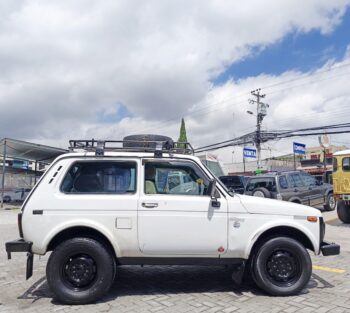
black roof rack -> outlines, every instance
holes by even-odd
[[[95,152],[97,156],[103,156],[105,151],[135,152],[154,152],[156,156],[161,157],[162,153],[168,153],[187,154],[194,155],[194,150],[190,143],[186,142],[175,142],[171,140],[163,141],[137,140],[98,140],[92,139],[90,140],[69,140],[69,151],[73,152],[79,150],[83,150],[91,152]]]

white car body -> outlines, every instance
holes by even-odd
[[[24,241],[32,242],[32,253],[43,255],[48,251],[52,240],[63,231],[76,227],[85,227],[96,231],[105,237],[113,247],[119,261],[126,264],[139,258],[199,258],[227,260],[236,259],[248,259],[254,244],[266,231],[283,227],[285,231],[295,230],[306,236],[316,254],[320,254],[320,221],[321,215],[320,211],[303,205],[235,194],[231,195],[222,185],[218,184],[217,189],[220,195],[220,207],[212,207],[210,196],[158,194],[145,194],[143,159],[154,159],[154,153],[106,152],[102,158],[91,152],[65,154],[55,160],[34,188],[23,205],[22,224]],[[63,179],[71,166],[75,161],[98,160],[102,159],[135,161],[137,165],[137,173],[136,192],[132,194],[66,194],[60,190]],[[196,156],[163,154],[162,160],[179,159],[196,165],[211,179],[215,178]],[[307,221],[310,216],[318,218],[316,222]],[[144,207],[153,203],[157,203],[157,207]]]

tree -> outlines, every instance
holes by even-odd
[[[178,141],[178,143],[177,147],[180,148],[186,149],[187,147],[187,145],[186,144],[182,144],[180,143],[184,143],[188,142],[187,137],[185,123],[184,118],[182,118],[181,123],[180,131],[180,135]]]

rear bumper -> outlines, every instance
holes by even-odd
[[[340,253],[340,245],[334,243],[322,242],[320,247],[321,251],[324,256],[339,255]]]
[[[19,239],[14,241],[6,242],[5,245],[6,250],[8,258],[9,259],[11,259],[12,255],[10,255],[14,252],[27,252],[27,258],[26,275],[26,279],[28,279],[32,276],[33,270],[33,254],[31,251],[32,246],[32,242],[26,241],[23,239]]]

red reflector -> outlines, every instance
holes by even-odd
[[[218,248],[218,252],[221,253],[225,251],[224,249],[225,248],[221,246]]]

